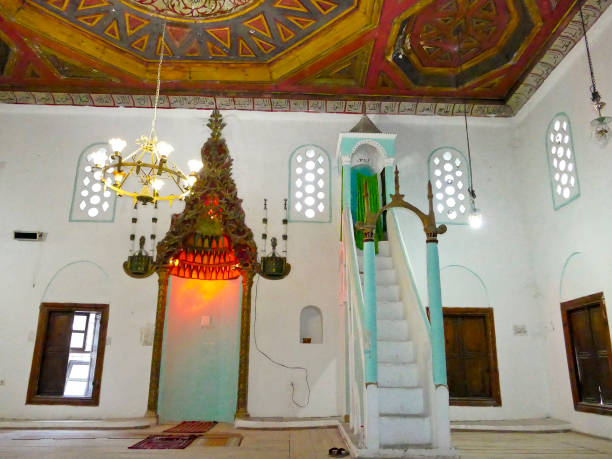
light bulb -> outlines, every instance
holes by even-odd
[[[126,146],[127,142],[119,138],[112,138],[108,142],[115,153],[116,152],[121,153]]]
[[[192,173],[193,172],[198,172],[203,166],[203,165],[202,161],[196,159],[192,159],[188,161],[188,166]]]
[[[166,156],[170,155],[174,150],[174,147],[168,143],[164,141],[162,141],[157,144],[157,149],[160,155],[168,157]]]
[[[152,183],[152,187],[157,191],[158,191],[163,187],[165,183],[162,179],[156,178]]]
[[[473,207],[472,206],[472,210],[469,216],[468,215],[468,220],[469,224],[472,228],[477,229],[481,227],[483,223],[483,218],[481,213],[477,208]]]
[[[95,165],[101,167],[105,164],[107,159],[108,159],[106,152],[106,150],[101,148],[92,154],[91,158]]]
[[[611,129],[609,125],[612,120],[612,117],[601,116],[591,121],[592,133],[592,137],[601,147],[605,147],[609,142],[611,133]]]

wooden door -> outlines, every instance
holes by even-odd
[[[448,383],[451,405],[501,405],[498,375],[492,312],[492,308],[443,308]]]
[[[602,414],[612,414],[612,358],[610,351],[610,336],[607,318],[602,294],[598,293],[562,303],[561,308],[571,386],[575,409],[579,411],[595,412]]]

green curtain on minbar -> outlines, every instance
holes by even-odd
[[[367,182],[369,201],[370,212],[376,213],[380,208],[380,200],[378,190],[378,178],[376,174],[369,176],[364,175],[357,172],[356,175],[357,180],[356,205],[356,222],[363,222],[365,218],[365,185]],[[382,227],[382,221],[380,217],[377,222],[374,234],[375,249],[375,253],[378,253],[378,241],[382,239],[383,234]],[[363,235],[361,231],[355,231],[355,236],[356,246],[363,251]]]

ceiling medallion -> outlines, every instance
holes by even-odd
[[[161,16],[171,19],[196,20],[204,20],[212,18],[217,18],[238,13],[247,8],[260,3],[260,0],[124,0],[124,2],[133,6],[144,8],[148,11]]]

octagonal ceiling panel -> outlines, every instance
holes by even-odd
[[[582,35],[576,18],[578,2],[571,0],[361,0],[2,0],[0,7],[0,102],[150,106],[159,56],[163,53],[162,92],[166,106],[180,106],[284,110],[437,114],[456,114],[468,109],[472,114],[508,116],[517,111]],[[612,0],[588,0],[583,9],[590,26]]]

